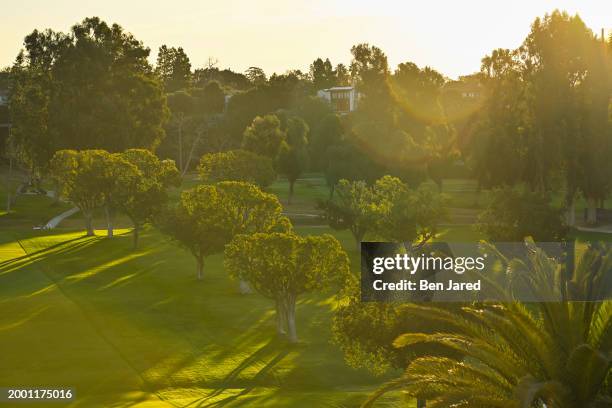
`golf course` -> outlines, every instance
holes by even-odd
[[[139,249],[132,250],[129,229],[119,229],[113,239],[106,239],[104,231],[98,230],[95,237],[85,237],[78,213],[53,230],[32,230],[33,226],[65,209],[65,204],[55,204],[46,196],[25,196],[18,199],[13,212],[0,216],[0,300],[3,312],[0,317],[0,348],[4,350],[0,378],[1,384],[65,387],[74,388],[77,397],[72,406],[237,406],[249,401],[258,406],[358,406],[384,379],[374,377],[365,370],[353,370],[346,365],[341,352],[330,341],[332,312],[338,300],[330,294],[304,297],[299,304],[297,314],[300,343],[293,346],[275,336],[273,302],[256,294],[240,295],[236,283],[224,273],[221,254],[207,262],[203,281],[196,281],[193,257],[151,227],[144,231]],[[358,268],[358,259],[349,233],[334,231],[322,226],[296,227],[300,234],[333,233],[349,252],[353,269]],[[317,195],[317,189],[302,182],[296,191],[305,198],[295,199],[298,206]]]

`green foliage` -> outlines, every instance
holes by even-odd
[[[242,181],[255,184],[261,188],[268,187],[276,178],[276,173],[271,159],[246,150],[232,150],[227,152],[211,153],[203,155],[200,160],[198,171],[201,179],[207,183],[212,183],[220,181]]]
[[[215,81],[221,84],[221,85],[230,89],[245,90],[251,87],[251,85],[248,79],[244,74],[238,73],[226,68],[222,70],[214,66],[208,66],[204,68],[196,69],[193,74],[194,87],[204,87],[208,82]]]
[[[473,138],[469,151],[475,173],[483,186],[495,186],[525,182],[533,189],[546,191],[563,186],[566,190],[565,205],[569,213],[573,214],[574,201],[579,190],[586,197],[589,207],[589,222],[595,223],[595,202],[606,197],[612,188],[609,182],[612,168],[608,159],[611,149],[612,122],[609,117],[610,69],[612,61],[604,46],[577,15],[571,16],[564,12],[556,11],[536,20],[522,46],[515,50],[496,49],[482,60],[481,79],[489,96],[471,131]],[[500,166],[501,159],[506,165]]]
[[[39,68],[26,69],[18,59],[11,72],[13,86],[10,107],[10,114],[13,124],[10,141],[16,154],[17,159],[33,172],[44,171],[56,148],[55,144],[50,136],[49,131],[50,74]]]
[[[294,187],[294,183],[307,168],[309,163],[308,149],[308,135],[309,129],[307,124],[300,117],[292,117],[287,120],[286,141],[283,142],[280,147],[277,160],[279,171],[286,176],[289,182],[289,189],[288,202],[290,203],[293,196]]]
[[[55,153],[50,163],[51,173],[60,194],[64,195],[82,211],[86,219],[87,235],[94,235],[91,223],[94,209],[104,206],[107,217],[109,237],[113,235],[113,215],[118,210],[124,212],[134,224],[134,247],[138,242],[138,232],[145,223],[152,221],[154,216],[159,214],[167,200],[167,187],[179,185],[179,176],[173,161],[161,161],[149,151],[144,149],[130,149],[123,153],[111,153],[101,150],[86,150],[78,152],[73,150],[61,150]]]
[[[426,185],[421,186],[415,190],[411,190],[397,178],[385,176],[374,183],[373,190],[376,200],[380,202],[378,211],[380,215],[376,224],[376,235],[388,241],[395,242],[414,242],[423,243],[428,241],[436,235],[438,225],[446,216],[443,196]]]
[[[133,224],[134,249],[138,247],[139,232],[145,224],[153,222],[156,216],[160,216],[168,201],[168,187],[177,187],[180,183],[180,176],[174,162],[170,160],[162,160],[146,149],[130,149],[123,153],[122,157],[137,168],[140,172],[141,176],[134,188],[128,191],[127,196],[117,203],[118,208],[129,217]]]
[[[336,186],[341,179],[352,180],[350,181],[363,180],[369,183],[374,181],[384,173],[384,168],[377,163],[371,160],[365,153],[348,141],[343,142],[328,147],[325,155],[325,165],[324,172],[327,184],[330,191],[330,198],[333,197]]]
[[[336,77],[332,65],[328,57],[324,62],[321,58],[317,58],[309,67],[309,74],[315,90],[325,89],[336,85]]]
[[[275,301],[279,335],[286,329],[290,342],[298,342],[295,318],[295,307],[298,296],[304,293],[326,289],[334,282],[341,282],[349,276],[349,260],[339,242],[330,235],[301,237],[290,233],[258,233],[251,235],[238,235],[225,249],[225,267],[234,277],[248,281],[257,292]]]
[[[424,345],[409,349],[397,348],[393,346],[393,341],[402,334],[408,332],[418,332],[431,333],[439,330],[439,325],[433,324],[429,321],[415,318],[409,311],[400,304],[383,302],[361,302],[359,283],[358,279],[353,279],[346,289],[343,301],[335,311],[332,323],[333,342],[342,350],[344,358],[348,365],[354,368],[365,368],[377,375],[382,375],[392,370],[405,368],[409,361],[419,356],[427,355],[432,356],[454,356],[459,354],[447,347],[436,345]],[[462,304],[437,304],[440,309],[452,311],[461,309]]]
[[[265,84],[267,79],[265,73],[262,68],[251,66],[245,71],[245,75],[252,85],[259,86]]]
[[[171,113],[171,117],[166,129],[167,136],[157,152],[164,157],[175,157],[179,170],[183,176],[191,168],[191,164],[195,157],[199,156],[205,151],[218,151],[226,149],[228,142],[226,136],[221,134],[219,127],[220,118],[219,113],[223,111],[225,98],[223,91],[216,82],[211,82],[203,89],[195,89],[188,91],[183,90],[174,92],[167,95],[169,105]]]
[[[336,114],[330,113],[323,117],[317,125],[311,132],[311,136],[309,145],[309,149],[312,167],[317,170],[324,170],[327,166],[327,157],[328,149],[332,146],[340,144],[343,138],[344,130],[340,117]]]
[[[141,176],[139,169],[126,160],[119,154],[112,154],[102,150],[86,150],[78,152],[67,150],[57,152],[50,162],[54,178],[67,198],[79,208],[85,216],[87,235],[94,235],[92,224],[92,210],[105,205],[109,223],[108,235],[112,237],[112,211],[121,203],[128,199],[131,192],[135,190]]]
[[[314,131],[324,119],[326,117],[332,114],[331,108],[327,102],[316,96],[312,96],[308,95],[297,99],[290,108],[294,115],[304,119],[311,131]]]
[[[44,171],[55,150],[68,149],[105,149],[111,151],[120,151],[132,147],[155,147],[164,136],[163,125],[167,117],[165,98],[147,60],[150,51],[117,24],[110,26],[96,17],[86,19],[72,28],[69,34],[35,31],[25,39],[25,52],[19,55],[13,68],[14,96],[11,100],[15,148],[26,157],[24,161],[33,168]]]
[[[479,218],[479,228],[488,239],[495,242],[512,242],[521,241],[526,237],[532,237],[535,241],[548,242],[561,240],[567,235],[567,230],[564,224],[562,210],[551,205],[551,200],[549,195],[518,187],[514,188],[507,187],[502,189],[498,189],[493,192],[491,201]]]
[[[242,148],[263,156],[273,159],[277,157],[281,145],[285,137],[284,133],[280,127],[280,121],[276,115],[270,114],[262,117],[258,116],[252,121],[251,125],[246,128],[243,135]]]
[[[210,81],[200,90],[195,88],[192,94],[198,98],[198,111],[211,114],[212,113],[218,114],[222,113],[225,107],[225,93],[218,81]]]
[[[191,64],[189,59],[182,47],[168,47],[164,44],[159,48],[156,62],[155,72],[162,81],[167,92],[173,92],[177,90],[189,88],[191,77]]]
[[[338,182],[333,199],[329,200],[325,203],[321,203],[322,208],[325,212],[325,216],[330,226],[335,229],[349,229],[354,237],[358,249],[366,233],[372,230],[378,219],[378,214],[374,195],[371,188],[363,181],[350,182],[347,180],[343,179]]]
[[[395,242],[404,242],[427,241],[433,237],[437,229],[437,225],[445,216],[442,197],[424,186],[415,191],[412,190],[398,178],[387,175],[376,181],[373,186],[368,186],[364,181],[351,182],[343,179],[338,183],[334,197],[326,203],[322,204],[327,220],[332,228],[341,229],[349,229],[352,233],[358,247],[367,233],[373,233],[382,238]]]
[[[438,327],[434,333],[408,332],[398,337],[394,342],[395,347],[406,350],[424,344],[434,344],[450,348],[458,353],[457,357],[420,356],[408,364],[404,375],[374,395],[366,406],[370,405],[378,396],[391,389],[401,388],[411,395],[428,400],[434,406],[448,406],[452,404],[489,407],[585,407],[601,407],[610,405],[610,369],[612,362],[609,353],[612,342],[612,302],[564,302],[523,304],[519,302],[500,304],[484,303],[453,311],[444,310],[436,305],[408,304],[402,306],[413,318],[429,322]],[[606,275],[612,268],[610,248],[593,246],[586,251],[578,265],[574,278],[590,276],[574,286],[574,291],[584,296],[594,289],[591,284]],[[528,243],[528,261],[509,261],[503,258],[503,269],[513,274],[516,267],[525,268],[534,276],[548,276],[563,267],[532,243]],[[544,278],[545,290],[550,290],[550,281]]]
[[[224,246],[237,234],[241,234],[291,229],[287,219],[281,215],[282,207],[275,196],[263,192],[255,186],[248,183],[232,181],[226,181],[211,185],[201,185],[193,189],[187,190],[182,193],[180,202],[174,207],[168,209],[162,219],[160,225],[162,231],[177,241],[191,253],[196,258],[198,280],[203,278],[204,258],[223,251]]]

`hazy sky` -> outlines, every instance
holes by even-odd
[[[392,67],[401,62],[410,60],[421,66],[428,65],[451,77],[479,70],[481,58],[495,48],[515,48],[524,39],[534,18],[557,8],[580,14],[590,28],[599,33],[601,28],[612,29],[612,0],[553,1],[541,0],[466,0],[462,1],[316,0],[302,1],[278,0],[176,0],[172,1],[108,0],[101,1],[83,0],[24,0],[2,6],[0,14],[0,66],[10,65],[22,45],[23,37],[35,28],[68,31],[73,24],[87,16],[99,16],[108,22],[117,22],[152,49],[153,59],[159,45],[181,46],[186,50],[194,67],[202,66],[209,57],[217,58],[221,66],[243,71],[250,66],[259,66],[269,73],[297,69],[305,70],[316,57],[329,57],[333,63],[350,63],[350,47],[356,43],[367,42],[381,47],[388,56]]]

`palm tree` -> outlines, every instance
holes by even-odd
[[[392,389],[403,389],[410,395],[428,400],[428,407],[536,408],[600,408],[612,406],[612,301],[587,302],[576,299],[609,299],[610,283],[612,279],[612,251],[606,245],[591,245],[581,258],[572,277],[566,279],[563,267],[528,240],[526,261],[509,260],[500,255],[508,273],[525,277],[538,290],[546,290],[561,298],[559,302],[523,303],[519,302],[478,304],[463,308],[458,312],[442,309],[431,304],[408,304],[404,306],[414,318],[429,320],[445,330],[433,333],[405,333],[395,340],[394,347],[405,348],[424,343],[436,344],[448,347],[460,353],[463,357],[422,356],[411,361],[402,377],[390,383],[371,396],[364,406],[370,406],[383,394]]]

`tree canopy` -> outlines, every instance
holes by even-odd
[[[212,153],[207,153],[201,157],[198,169],[200,177],[204,182],[211,183],[222,181],[242,181],[254,184],[261,188],[268,187],[276,178],[276,173],[271,159],[246,150],[237,149],[224,152]]]
[[[296,323],[296,304],[298,296],[304,293],[326,289],[335,282],[341,282],[349,276],[349,260],[339,242],[331,235],[301,237],[291,233],[258,233],[250,235],[239,235],[226,247],[224,265],[232,276],[248,281],[258,293],[275,301],[277,317],[277,328],[280,335],[286,333],[290,342],[298,342]]]
[[[160,222],[162,231],[174,239],[191,252],[196,259],[198,279],[203,279],[204,259],[211,255],[222,252],[225,246],[237,234],[264,232],[275,230],[287,231],[292,227],[286,218],[281,215],[282,208],[276,196],[263,192],[255,186],[248,183],[233,181],[226,181],[215,184],[207,185],[200,185],[192,189],[184,191],[177,206],[169,208]]]
[[[12,69],[14,88],[11,104],[11,112],[13,119],[13,135],[15,147],[26,156],[26,160],[35,169],[44,170],[54,152],[63,149],[104,149],[115,153],[133,147],[154,148],[164,136],[163,125],[167,118],[167,108],[160,84],[156,78],[148,61],[149,51],[143,44],[116,24],[109,25],[98,18],[87,18],[74,26],[68,34],[49,31],[34,31],[25,38],[25,50],[20,53]]]

